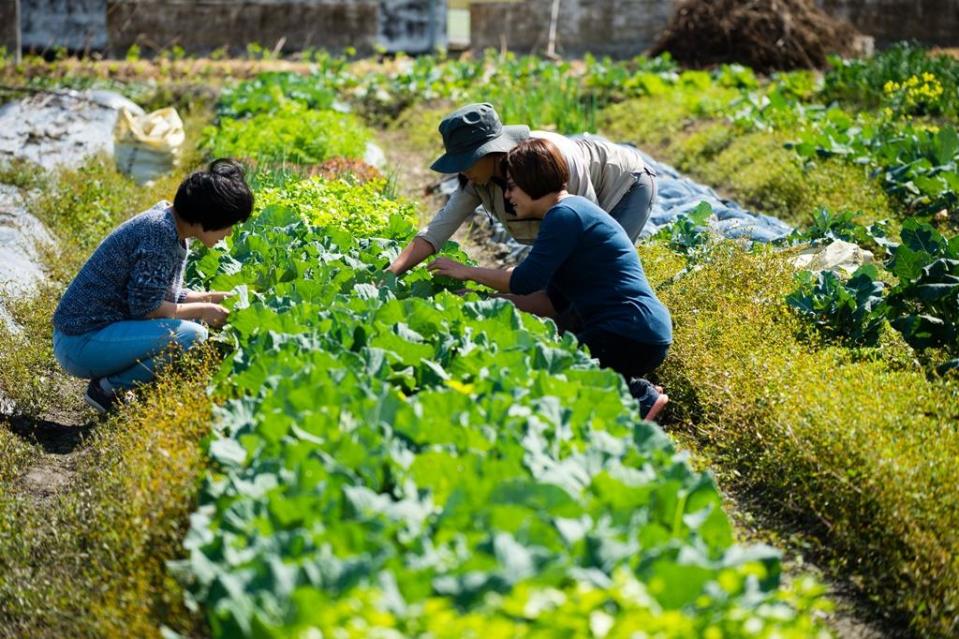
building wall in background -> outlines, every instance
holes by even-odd
[[[147,51],[178,45],[194,55],[229,45],[233,52],[241,52],[253,41],[269,48],[285,37],[285,51],[312,47],[338,50],[350,45],[365,53],[379,45],[388,50],[424,51],[430,40],[430,11],[435,16],[434,42],[441,47],[446,40],[446,6],[470,7],[469,46],[475,49],[506,46],[517,51],[546,51],[551,0],[307,0],[21,0],[22,46],[39,52],[61,46],[72,51],[101,50],[121,56],[133,42],[139,44]],[[654,42],[680,0],[561,0],[557,51],[570,56],[588,51],[625,58],[640,53]],[[824,9],[851,22],[882,46],[901,39],[915,39],[927,45],[959,46],[959,0],[815,0]],[[0,46],[12,47],[12,9],[15,0],[0,0]],[[465,45],[460,33],[456,45]]]
[[[560,0],[556,53],[575,56],[586,52],[617,57],[630,57],[641,53],[651,45],[668,22],[678,0]],[[472,4],[470,8],[471,44],[474,49],[509,47],[512,51],[546,51],[552,0],[523,0],[516,2],[488,2]]]
[[[0,47],[4,48],[9,53],[13,52],[17,46],[18,35],[17,26],[17,0],[0,0]]]
[[[24,48],[42,52],[60,47],[73,51],[104,50],[107,45],[106,16],[107,0],[21,0],[21,20],[22,42]]]
[[[875,38],[877,47],[881,48],[900,40],[917,40],[924,44],[951,47],[959,47],[959,0],[817,0],[817,4],[833,15],[847,19],[862,32]]]
[[[270,50],[282,41],[283,50],[301,50],[307,48],[338,50],[351,46],[362,52],[373,51],[377,34],[378,4],[377,0],[344,2],[339,0],[254,0],[250,1],[224,0],[175,1],[167,0],[107,0],[107,36],[110,55],[121,55],[133,44],[154,51],[178,45],[191,54],[203,54],[224,46],[232,53],[244,52],[247,44],[256,42]]]
[[[652,45],[673,14],[680,0],[560,0],[560,19],[558,27],[557,51],[569,55],[581,54],[587,51],[619,57],[628,57],[641,53]],[[914,39],[926,45],[959,46],[959,0],[816,0],[817,4],[831,14],[848,20],[865,35],[873,36],[879,48],[903,39]],[[552,0],[509,0],[502,2],[471,3],[471,47],[477,50],[505,46],[518,51],[545,52]]]

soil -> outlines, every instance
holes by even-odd
[[[35,463],[19,479],[14,489],[36,500],[44,500],[66,490],[69,486],[74,475],[77,461],[85,452],[82,443],[97,423],[93,411],[81,409],[69,410],[57,410],[36,418],[14,415],[0,415],[0,423],[25,441],[40,448]],[[75,390],[77,394],[82,392],[84,383],[78,382]]]
[[[824,616],[823,620],[839,639],[909,639],[915,635],[908,628],[906,620],[888,614],[871,602],[851,580],[839,578],[824,568],[829,563],[815,543],[810,541],[801,524],[787,522],[782,518],[771,515],[761,499],[742,491],[731,490],[719,479],[726,511],[731,518],[742,543],[765,543],[780,549],[783,554],[783,577],[785,584],[804,575],[811,575],[826,586],[829,599],[834,603],[834,610]]]

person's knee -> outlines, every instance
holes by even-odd
[[[183,321],[177,329],[175,333],[175,338],[180,347],[185,351],[190,349],[198,344],[205,342],[209,336],[208,329],[202,325],[198,323],[190,321]]]

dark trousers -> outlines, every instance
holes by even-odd
[[[664,361],[670,345],[655,345],[638,342],[623,336],[601,330],[584,330],[578,336],[579,340],[588,346],[591,355],[599,361],[601,367],[612,369],[625,377],[633,397],[639,401],[642,415],[646,414],[660,395],[644,377],[655,369]]]

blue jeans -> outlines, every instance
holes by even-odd
[[[153,379],[158,366],[162,366],[169,358],[171,346],[175,344],[185,351],[207,339],[208,331],[203,325],[187,320],[156,319],[123,321],[112,323],[101,329],[76,336],[66,335],[58,330],[54,330],[54,355],[66,372],[79,378],[106,378],[115,389],[126,389]]]
[[[651,169],[646,168],[642,171],[634,173],[636,182],[609,213],[615,219],[623,226],[631,242],[635,243],[642,229],[650,215],[656,192],[656,184]]]

